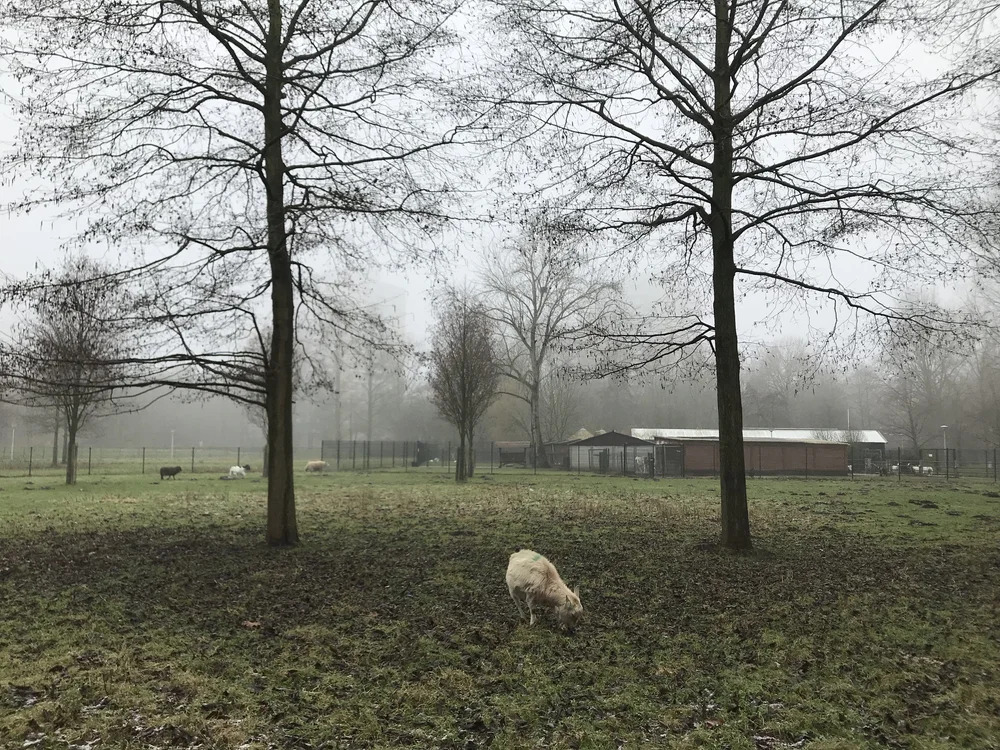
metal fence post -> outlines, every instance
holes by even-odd
[[[92,446],[88,446],[88,475],[91,475],[92,469]]]
[[[194,473],[195,455],[195,449],[192,445],[191,454],[191,470],[192,474]]]
[[[380,441],[380,456],[379,469],[383,468],[384,446],[384,441]]]
[[[408,459],[408,441],[404,441],[403,450],[403,454],[402,458],[404,466],[404,471],[408,471],[409,462]]]
[[[241,461],[241,447],[238,446],[237,451],[237,465],[238,465],[242,466]]]
[[[28,475],[28,477],[32,477],[33,448],[34,447],[29,447]]]
[[[145,457],[146,449],[144,446],[142,449],[141,469],[141,473],[144,474],[145,466]]]
[[[902,467],[901,464],[901,445],[897,449],[897,471],[898,481],[901,482]]]

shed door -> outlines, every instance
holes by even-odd
[[[683,476],[683,446],[661,445],[655,447],[655,469],[658,476]]]

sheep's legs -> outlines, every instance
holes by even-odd
[[[536,619],[535,614],[533,610],[533,601],[530,596],[526,598],[526,602],[530,616],[530,620],[529,625],[534,626]]]
[[[520,601],[515,595],[513,591],[511,591],[511,596],[515,603],[517,607],[519,614],[519,619],[523,619],[525,614]]]

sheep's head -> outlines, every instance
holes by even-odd
[[[558,608],[558,617],[560,625],[563,629],[572,631],[576,628],[583,614],[583,606],[579,597],[579,591],[578,587],[571,592],[567,592],[564,600]]]

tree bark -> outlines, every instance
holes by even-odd
[[[729,60],[731,29],[729,22],[729,0],[715,0],[716,22],[715,75],[715,106],[712,210],[709,218],[713,242],[713,267],[715,346],[718,412],[719,416],[722,545],[731,549],[748,549],[752,547],[747,502],[739,355],[735,307],[735,275],[734,242],[732,231],[733,154],[731,100],[731,72]]]
[[[541,409],[540,386],[540,379],[536,377],[530,389],[531,433],[531,440],[534,446],[535,462],[536,466],[543,468],[548,468],[548,462],[541,428],[540,413]]]
[[[76,484],[77,474],[76,436],[77,432],[77,426],[72,419],[67,426],[67,441],[68,447],[66,451],[66,484],[71,485]]]
[[[293,429],[292,425],[294,329],[294,295],[290,253],[288,248],[283,187],[284,169],[282,151],[282,139],[284,132],[280,102],[282,91],[282,13],[280,0],[268,0],[269,18],[265,63],[264,123],[265,135],[264,162],[267,211],[268,253],[270,265],[273,326],[270,367],[267,374],[268,442],[268,503],[267,542],[272,545],[290,545],[299,542],[296,519],[293,473]]]
[[[466,454],[465,431],[460,429],[460,439],[458,449],[456,455],[456,465],[455,469],[456,473],[455,477],[457,482],[463,482],[467,480],[466,465],[465,466]]]
[[[373,438],[374,414],[374,403],[373,399],[374,395],[374,371],[371,367],[367,374],[367,438],[370,442]]]
[[[468,478],[472,478],[474,475],[475,461],[474,438],[474,429],[469,429],[466,443],[467,449],[466,472]]]
[[[59,445],[60,423],[60,419],[61,419],[59,406],[57,406],[55,411],[52,458],[51,466],[55,468],[58,464]]]

